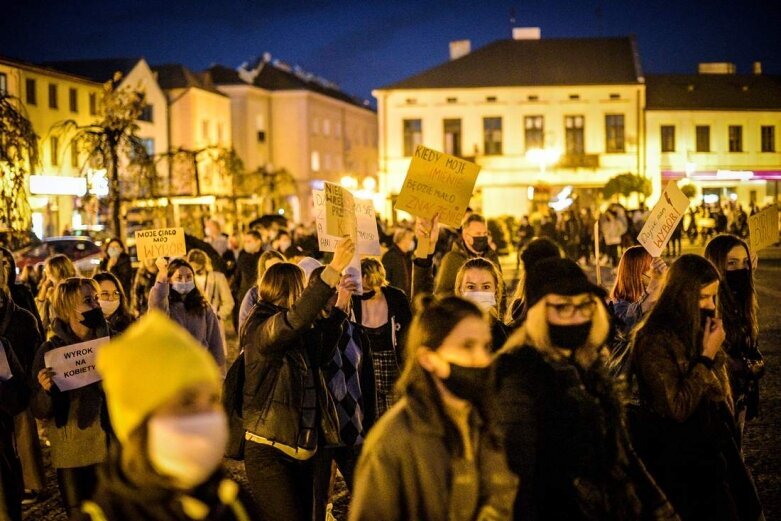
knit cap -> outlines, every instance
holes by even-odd
[[[181,390],[196,385],[214,386],[218,388],[221,384],[220,372],[210,353],[184,329],[159,310],[150,309],[148,313],[116,339],[98,350],[96,367],[102,378],[112,425],[120,442],[125,442],[133,431],[145,422],[150,414],[173,399]]]
[[[535,263],[527,275],[525,290],[529,309],[548,294],[556,294],[566,296],[572,296],[580,294],[589,293],[601,298],[605,297],[605,292],[601,287],[591,283],[581,268],[572,260],[560,258],[546,258]]]

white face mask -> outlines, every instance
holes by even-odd
[[[172,282],[171,285],[172,289],[183,296],[187,294],[192,291],[195,287],[195,283],[192,281],[188,282]]]
[[[102,310],[104,317],[108,318],[115,313],[120,305],[120,300],[107,301],[105,300],[98,300],[99,304]]]
[[[494,292],[467,291],[462,294],[462,297],[478,305],[482,310],[487,311],[495,307],[496,305],[496,298]]]
[[[175,486],[183,490],[189,490],[205,482],[221,463],[228,438],[228,429],[226,415],[219,411],[182,416],[151,417],[148,424],[148,443],[149,457],[153,467],[161,475],[172,479]]]

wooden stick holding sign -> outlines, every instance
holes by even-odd
[[[748,218],[750,246],[752,257],[760,250],[779,242],[779,208],[775,204]]]
[[[162,257],[184,257],[187,253],[186,249],[184,229],[180,228],[168,228],[135,231],[136,248],[139,261],[143,262],[149,259],[156,259]]]
[[[405,180],[396,202],[395,209],[405,211],[414,216],[431,220],[437,213],[441,223],[455,227],[460,226],[474,189],[480,169],[478,165],[453,156],[418,145],[411,162]]]
[[[682,218],[690,203],[689,199],[680,189],[675,182],[671,181],[664,190],[660,199],[651,211],[647,220],[638,237],[638,242],[654,257],[660,257],[679,222]]]

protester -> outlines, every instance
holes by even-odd
[[[121,285],[117,279],[113,274],[106,272],[95,274],[93,278],[99,284],[100,290],[98,294],[98,302],[111,331],[116,334],[123,333],[134,320],[134,318],[129,308],[126,295]]]
[[[100,266],[100,270],[112,273],[119,281],[126,295],[130,294],[132,288],[133,278],[133,270],[130,257],[126,251],[125,247],[121,240],[117,238],[113,238],[107,243],[106,252],[107,257],[102,260]]]
[[[728,356],[727,367],[735,408],[735,416],[741,435],[745,426],[745,422],[759,416],[759,381],[764,373],[764,360],[758,346],[758,308],[753,273],[754,268],[747,244],[741,239],[733,235],[719,235],[709,241],[706,246],[704,256],[714,264],[719,272],[722,282],[719,288],[719,314],[723,321],[726,337],[723,347]]]
[[[280,262],[285,262],[284,256],[278,252],[273,250],[269,250],[260,255],[257,265],[257,277],[256,284],[252,286],[245,296],[241,304],[238,318],[239,322],[238,327],[239,329],[251,312],[253,308],[258,301],[258,290],[263,276],[268,268],[273,265]]]
[[[538,261],[548,258],[558,258],[562,257],[561,250],[557,244],[548,238],[541,237],[532,239],[523,250],[519,254],[523,269],[522,273],[518,278],[518,283],[511,299],[507,307],[507,313],[505,319],[506,323],[510,325],[511,329],[515,329],[520,326],[525,318],[527,309],[525,303],[525,279],[526,275]]]
[[[243,247],[238,256],[236,263],[236,268],[231,283],[231,287],[234,302],[243,302],[245,295],[257,281],[257,268],[263,243],[259,232],[255,230],[250,230],[243,235]],[[234,328],[238,334],[241,322],[239,320],[239,309],[234,306],[233,310]]]
[[[401,289],[408,297],[411,293],[412,275],[412,253],[416,247],[414,232],[407,228],[400,228],[394,233],[393,240],[393,244],[388,251],[383,254],[381,261],[386,273],[386,277],[391,286]]]
[[[401,352],[406,333],[412,319],[412,313],[407,295],[400,289],[389,285],[383,264],[373,258],[363,258],[361,264],[363,295],[353,297],[353,312],[355,322],[361,325],[367,337],[373,360],[377,399],[377,415],[381,417],[395,402],[394,387],[399,376],[402,363]]]
[[[33,385],[32,412],[42,422],[51,445],[51,464],[56,470],[58,486],[61,498],[68,514],[73,515],[77,512],[82,501],[90,497],[95,489],[97,465],[106,459],[110,436],[103,392],[100,382],[67,391],[62,390],[53,382],[56,374],[52,368],[45,366],[44,355],[51,350],[109,336],[109,330],[98,301],[99,285],[94,280],[72,276],[58,284],[52,296],[50,336],[37,351],[32,370],[37,379]]]
[[[43,334],[43,327],[34,296],[38,293],[38,281],[33,279],[35,279],[33,266],[28,265],[22,270],[22,274],[27,273],[29,278],[24,281],[21,277],[17,277],[17,266],[12,252],[5,248],[0,247],[0,259],[11,298],[17,306],[29,312],[34,316],[39,330]]]
[[[136,273],[134,280],[132,292],[132,307],[135,313],[140,316],[146,312],[148,308],[148,298],[151,290],[154,286],[157,277],[158,269],[155,263],[155,259],[146,259],[141,264]]]
[[[350,520],[441,520],[510,519],[517,480],[508,470],[499,437],[490,414],[491,384],[491,335],[486,315],[473,303],[457,297],[448,297],[438,301],[428,294],[420,298],[422,308],[413,321],[408,335],[406,365],[398,386],[401,399],[377,424],[369,434],[356,471],[355,490],[350,507]]]
[[[24,412],[27,407],[30,396],[30,389],[25,371],[14,352],[4,340],[0,340],[0,354],[7,366],[8,372],[0,375],[0,447],[0,519],[12,521],[22,521],[22,511],[21,507],[24,487],[24,479],[16,448],[14,425],[16,417]]]
[[[699,256],[688,254],[680,257],[671,265],[660,297],[635,334],[632,349],[634,371],[638,380],[640,399],[640,412],[633,427],[635,445],[648,468],[683,520],[695,519],[752,521],[760,518],[762,510],[751,478],[736,444],[737,430],[733,418],[733,404],[726,367],[727,357],[722,349],[725,336],[722,320],[716,317],[716,299],[719,292],[719,273],[711,262]]]
[[[220,468],[227,435],[227,421],[219,400],[221,375],[213,360],[191,336],[160,312],[152,311],[117,340],[100,349],[96,365],[102,376],[110,418],[120,446],[111,451],[107,464],[100,474],[95,495],[83,504],[81,519],[100,521],[172,520],[197,519],[244,521],[257,518],[250,496]]]
[[[44,336],[49,329],[53,320],[51,308],[51,300],[55,289],[58,283],[72,277],[76,277],[76,271],[75,267],[69,258],[62,254],[56,254],[46,259],[44,266],[44,272],[45,280],[41,283],[38,294],[36,297],[36,302],[43,327],[43,332]]]
[[[634,454],[623,424],[623,405],[599,358],[599,353],[608,337],[610,326],[607,310],[602,301],[605,291],[591,283],[576,263],[568,259],[549,258],[537,262],[527,274],[526,287],[528,314],[523,326],[513,334],[495,362],[498,394],[497,416],[503,429],[510,469],[520,477],[520,486],[515,504],[515,519],[617,520],[675,519],[674,513]]]
[[[339,444],[339,422],[320,368],[332,358],[346,315],[338,309],[322,324],[315,325],[340,282],[340,274],[348,265],[355,253],[355,244],[347,237],[338,243],[333,259],[320,276],[312,277],[305,290],[303,270],[294,264],[280,263],[269,268],[263,278],[259,290],[260,300],[242,327],[240,341],[245,357],[245,377],[243,399],[244,426],[246,430],[245,466],[250,486],[263,519],[310,520],[314,508],[325,509],[325,503],[314,505],[315,455],[320,447]]]
[[[219,325],[219,319],[195,285],[193,267],[184,259],[175,258],[168,264],[164,258],[158,258],[156,262],[158,269],[156,283],[149,294],[149,306],[163,311],[184,328],[210,352],[218,365],[224,373],[225,369],[225,351]]]
[[[229,283],[224,274],[213,269],[211,260],[203,250],[193,249],[188,252],[188,259],[195,273],[194,280],[197,288],[209,304],[219,320],[219,325],[223,346],[227,353],[227,346],[225,332],[225,323],[232,315],[232,311],[235,305]]]
[[[497,254],[491,246],[485,219],[481,216],[473,213],[463,220],[460,240],[454,243],[451,250],[444,255],[436,280],[434,293],[438,296],[454,295],[455,291],[456,275],[463,264],[470,258],[483,257],[492,262],[501,270],[501,268]]]
[[[228,240],[228,236],[222,232],[220,223],[213,219],[208,219],[205,224],[205,241],[212,246],[219,255],[224,257],[229,248]]]
[[[628,223],[625,211],[622,206],[615,204],[609,207],[600,217],[599,224],[606,248],[606,254],[611,263],[611,266],[616,267],[619,261],[619,248],[622,242],[622,238],[628,229]],[[601,259],[597,259],[598,265]]]

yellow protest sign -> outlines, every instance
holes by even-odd
[[[183,228],[165,228],[163,229],[143,230],[135,232],[135,239],[138,259],[143,262],[148,259],[155,259],[161,257],[184,257],[186,253],[185,236]]]
[[[779,241],[779,210],[775,204],[748,218],[749,229],[750,247],[752,253],[774,244]]]
[[[403,185],[396,202],[395,209],[405,211],[415,216],[430,219],[439,213],[441,223],[456,227],[460,226],[463,216],[471,198],[480,169],[478,165],[453,156],[418,145],[414,154]]]
[[[338,237],[350,236],[356,242],[357,228],[357,220],[355,212],[355,204],[353,196],[346,188],[336,184],[326,182],[324,187],[325,203],[325,214],[326,234]]]
[[[660,257],[666,245],[684,214],[690,203],[689,199],[680,189],[673,180],[667,186],[663,192],[662,196],[651,211],[646,222],[637,238],[639,243],[654,257]]]

